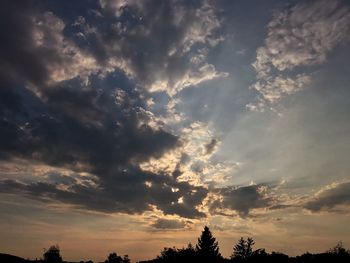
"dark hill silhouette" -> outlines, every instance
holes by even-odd
[[[25,263],[30,262],[20,257],[8,254],[0,253],[0,262],[7,263]]]

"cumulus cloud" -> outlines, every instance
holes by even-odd
[[[214,153],[214,149],[217,143],[217,139],[213,139],[213,132],[205,123],[199,122],[193,122],[179,131],[181,146],[172,151],[169,151],[160,158],[156,159],[153,158],[141,164],[141,168],[146,171],[157,172],[166,171],[175,175],[179,181],[183,181],[190,182],[195,185],[203,185],[203,183],[213,178],[214,174],[220,174],[223,176],[229,174],[230,170],[221,162],[210,159]]]
[[[165,91],[172,96],[184,88],[190,86],[195,86],[202,82],[215,78],[227,76],[227,73],[217,71],[214,65],[207,62],[208,50],[219,43],[223,38],[216,32],[221,24],[215,12],[212,4],[208,1],[199,1],[195,3],[186,3],[186,1],[119,1],[112,0],[108,1],[100,1],[103,15],[111,21],[110,26],[99,28],[92,33],[86,35],[88,41],[93,41],[96,45],[92,47],[85,46],[100,61],[111,65],[116,64],[131,76],[144,85],[151,91]],[[124,22],[122,18],[130,14],[135,18],[133,22]]]
[[[311,76],[304,74],[297,74],[293,72],[302,66],[310,66],[320,64],[326,62],[327,54],[337,46],[341,42],[348,41],[350,18],[350,12],[347,6],[341,5],[341,1],[328,1],[312,1],[305,3],[300,3],[287,10],[280,12],[276,12],[271,21],[267,26],[267,35],[264,46],[257,49],[257,55],[256,60],[253,64],[257,74],[257,82],[251,86],[258,92],[260,97],[257,102],[247,105],[248,108],[254,110],[263,110],[266,105],[272,106],[287,95],[295,93],[305,88],[310,84]]]
[[[159,158],[168,151],[179,146],[177,137],[159,128],[153,128],[147,124],[148,116],[135,105],[138,99],[130,94],[126,95],[122,103],[115,103],[114,97],[106,91],[102,92],[91,89],[78,89],[67,86],[60,86],[47,92],[45,101],[40,100],[32,93],[26,94],[26,100],[32,99],[40,111],[36,112],[32,110],[31,115],[27,116],[26,105],[21,105],[23,111],[14,111],[8,107],[2,117],[1,122],[2,128],[0,134],[1,141],[0,154],[1,158],[9,160],[19,158],[47,164],[54,167],[64,167],[73,171],[90,173],[96,176],[95,185],[83,185],[75,184],[63,188],[50,181],[42,184],[23,182],[19,182],[11,187],[12,183],[7,187],[2,188],[13,192],[22,193],[33,198],[42,197],[46,200],[59,201],[72,204],[92,210],[111,212],[140,213],[150,209],[150,205],[154,205],[166,214],[175,214],[190,218],[195,218],[205,216],[195,208],[201,204],[207,193],[206,189],[199,186],[195,187],[186,182],[179,182],[170,174],[160,171],[156,173],[149,172],[139,169],[140,164],[152,158]],[[56,178],[57,182],[63,180]],[[21,100],[25,99],[18,95]]]
[[[100,68],[96,61],[92,56],[78,48],[75,43],[64,36],[63,31],[66,27],[65,23],[51,12],[45,12],[42,14],[33,16],[34,22],[32,30],[33,31],[32,36],[34,43],[36,49],[46,49],[51,50],[57,55],[57,61],[48,60],[45,66],[49,72],[48,78],[49,83],[62,81],[71,79],[78,77],[86,83],[91,74],[96,74],[97,72],[106,71],[106,69]]]
[[[1,23],[0,30],[2,38],[0,45],[0,49],[1,61],[0,60],[1,73],[0,77],[2,82],[3,89],[5,85],[6,87],[13,78],[18,80],[25,79],[33,83],[39,84],[45,81],[48,74],[48,70],[46,66],[47,57],[50,57],[53,61],[58,60],[56,52],[49,49],[42,48],[42,49],[36,47],[32,30],[31,30],[35,25],[31,15],[36,11],[31,7],[32,2],[28,1],[22,5],[17,2],[19,1],[5,1],[1,10]],[[8,32],[10,27],[13,33]]]
[[[91,209],[102,209],[125,212],[131,211],[140,212],[147,210],[149,204],[155,205],[168,214],[180,214],[185,217],[192,217],[203,216],[195,208],[201,201],[206,192],[201,187],[193,187],[187,183],[179,183],[173,178],[165,174],[157,174],[147,173],[138,169],[139,163],[152,157],[157,159],[170,149],[177,147],[177,137],[161,129],[154,129],[146,124],[139,125],[144,115],[135,107],[116,104],[110,94],[100,94],[93,91],[76,91],[61,87],[53,93],[47,94],[47,100],[53,104],[47,104],[41,101],[36,101],[36,107],[44,109],[38,112],[32,112],[31,116],[25,116],[27,111],[23,109],[23,113],[10,111],[7,107],[6,115],[10,117],[1,116],[1,140],[0,155],[2,159],[12,160],[14,157],[48,164],[55,167],[65,167],[70,170],[79,172],[83,171],[96,175],[98,188],[92,187],[78,187],[68,191],[59,189],[53,184],[37,185],[33,183],[26,186],[19,185],[19,189],[24,189],[25,193],[34,197],[38,195],[47,195],[54,200],[58,200],[81,205]],[[144,181],[152,181],[152,188],[147,188]],[[184,196],[184,203],[178,204],[176,200]],[[86,112],[85,118],[79,117],[82,112]],[[95,204],[88,199],[93,198],[97,199]],[[171,188],[179,188],[178,192],[173,192]],[[110,201],[98,201],[99,197]],[[192,194],[192,190],[198,190],[197,194]],[[130,190],[135,194],[130,196]],[[96,117],[98,124],[94,123]],[[37,98],[32,94],[32,99]]]
[[[180,147],[180,138],[152,121],[152,113],[148,111],[139,87],[130,79],[127,71],[121,72],[123,57],[117,57],[124,53],[126,60],[136,63],[138,56],[133,57],[134,52],[144,45],[148,39],[143,26],[131,30],[120,52],[110,53],[123,37],[119,35],[115,38],[108,39],[108,31],[97,34],[85,18],[73,24],[74,28],[83,27],[85,34],[94,35],[96,41],[101,40],[101,46],[96,42],[89,48],[82,42],[80,46],[72,36],[67,35],[68,24],[52,12],[43,10],[31,1],[20,3],[16,1],[5,1],[1,10],[0,30],[2,38],[0,45],[1,58],[0,63],[0,159],[9,162],[24,160],[30,163],[50,166],[55,173],[50,176],[46,173],[38,174],[38,178],[22,180],[2,175],[1,192],[20,194],[47,202],[61,202],[86,209],[105,212],[143,213],[155,207],[164,213],[189,218],[197,218],[205,216],[197,208],[208,193],[204,186],[195,186],[185,181],[180,182],[173,174],[166,171],[146,171],[140,168],[141,163],[160,158],[168,152]],[[93,176],[88,180],[74,176],[85,172]],[[166,5],[159,10],[158,16],[167,16],[162,13],[173,7]],[[98,53],[99,47],[114,59],[105,61],[104,53]],[[153,58],[152,63],[156,62],[157,52],[149,45]],[[70,170],[71,174],[61,175],[60,169]],[[136,44],[135,33],[140,32],[141,37]],[[157,39],[154,43],[164,42]]]
[[[117,69],[121,69],[129,76],[133,78],[150,91],[165,91],[172,95],[189,86],[195,86],[210,79],[227,76],[227,73],[217,71],[214,65],[207,62],[208,53],[210,48],[218,44],[222,39],[217,30],[221,24],[210,1],[201,1],[195,4],[187,4],[181,1],[160,2],[156,1],[144,1],[140,3],[132,1],[100,1],[101,15],[97,23],[91,24],[90,19],[78,15],[75,22],[70,25],[50,11],[38,9],[34,0],[23,5],[11,0],[4,3],[7,11],[2,14],[3,26],[2,30],[3,40],[1,44],[2,67],[6,67],[7,78],[22,79],[36,85],[36,87],[79,77],[84,83],[88,83],[91,74],[98,74],[102,76]],[[130,15],[135,19],[131,22],[124,18]],[[8,34],[8,28],[12,28],[15,33]],[[66,34],[71,30],[76,33]],[[13,53],[18,55],[9,57]]]
[[[266,208],[271,205],[273,200],[272,197],[268,196],[267,187],[262,185],[249,185],[251,186],[233,187],[227,187],[219,189],[214,191],[216,196],[215,201],[211,202],[210,207],[211,213],[216,214],[225,214],[225,211],[234,211],[238,213],[241,217],[245,217],[249,215],[250,210],[258,208]]]
[[[66,27],[64,21],[51,12],[39,9],[37,1],[28,1],[24,4],[17,1],[6,1],[2,4],[7,8],[2,8],[1,15],[2,25],[0,29],[2,40],[0,46],[1,57],[0,66],[2,72],[6,72],[5,76],[0,77],[9,83],[12,80],[17,81],[23,81],[38,92],[44,87],[62,81],[72,79],[78,77],[87,83],[89,75],[107,71],[107,68],[102,68],[97,64],[96,59],[81,49],[70,39],[65,36],[63,31]]]
[[[330,185],[326,187],[320,191],[310,200],[304,204],[304,208],[305,208],[313,212],[326,211],[330,211],[336,207],[340,205],[350,205],[350,182],[346,182],[342,183],[335,183]]]

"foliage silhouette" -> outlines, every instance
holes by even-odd
[[[218,243],[207,226],[205,226],[200,237],[198,238],[198,242],[196,246],[196,250],[201,261],[204,262],[217,262],[221,260],[221,255],[219,252],[219,248]]]
[[[106,261],[105,259],[105,263],[130,263],[130,259],[129,259],[128,255],[124,255],[123,259],[122,257],[117,255],[117,253],[113,252],[114,253],[110,253],[107,259]]]
[[[348,253],[349,255],[350,251],[345,249],[343,246],[343,245],[342,241],[339,241],[336,245],[336,246],[328,250],[327,252],[331,254],[338,255],[343,255],[347,253]]]
[[[138,263],[171,263],[196,262],[205,263],[214,262],[227,263],[231,262],[236,263],[320,263],[325,262],[350,263],[350,251],[345,249],[340,241],[334,248],[330,249],[324,253],[314,254],[306,253],[300,256],[294,257],[290,257],[285,254],[277,252],[267,253],[265,249],[262,248],[253,250],[254,242],[253,238],[249,237],[245,240],[243,237],[239,239],[237,243],[233,248],[233,252],[230,259],[225,259],[220,255],[218,243],[211,233],[208,227],[205,227],[204,230],[199,238],[195,250],[190,243],[187,248],[178,249],[174,247],[170,248],[164,248],[156,259],[145,261],[141,261]]]
[[[177,262],[196,262],[197,258],[197,254],[191,243],[190,242],[186,248],[178,249],[174,248],[176,247],[170,248],[164,248],[161,252],[161,253],[157,258],[157,262],[164,262],[168,263]]]
[[[231,259],[244,260],[252,256],[253,254],[253,246],[255,243],[253,239],[254,238],[248,237],[246,241],[243,237],[241,237],[238,242],[233,248],[233,254],[231,255]]]
[[[332,248],[323,253],[313,254],[307,252],[302,255],[294,257],[290,257],[282,253],[277,252],[267,253],[264,248],[253,250],[254,242],[253,238],[249,237],[245,240],[242,236],[233,248],[233,252],[230,259],[223,258],[219,252],[219,248],[218,243],[207,226],[205,227],[201,235],[195,248],[189,242],[188,246],[179,249],[174,247],[170,248],[164,248],[159,255],[154,260],[142,261],[138,263],[191,263],[241,263],[320,263],[325,262],[350,263],[350,251],[344,248],[342,242],[339,242]],[[50,263],[63,262],[58,245],[54,245],[44,252],[43,259],[39,260],[28,260],[8,254],[4,254],[0,253],[0,262],[9,263]],[[104,263],[131,263],[128,255],[121,257],[114,252],[109,254]],[[85,263],[93,263],[91,260]],[[84,263],[82,260],[80,263]]]
[[[58,245],[52,245],[49,249],[44,252],[43,256],[44,262],[53,263],[59,263],[63,261],[61,256],[60,254],[60,250]]]

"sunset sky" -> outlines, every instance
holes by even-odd
[[[166,246],[186,246],[189,242],[196,243],[204,225],[208,225],[219,242],[220,252],[227,258],[239,237],[253,236],[258,247],[294,255],[306,252],[323,252],[342,240],[346,248],[350,246],[350,1],[320,0],[316,1],[246,0],[167,0],[90,0],[38,1],[1,0],[0,8],[0,252],[38,259],[49,245],[59,244],[64,260],[104,260],[110,252],[129,255],[133,261],[153,258]]]

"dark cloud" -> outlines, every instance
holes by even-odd
[[[250,185],[252,186],[236,187],[229,187],[215,190],[219,195],[224,199],[213,201],[210,207],[212,213],[216,213],[223,209],[227,209],[236,211],[240,216],[244,217],[248,215],[251,209],[269,207],[272,201],[272,198],[266,196],[266,191],[265,186],[259,185]]]
[[[117,212],[130,213],[128,214],[141,213],[150,209],[149,205],[155,205],[166,214],[173,215],[178,215],[188,218],[198,218],[205,215],[194,208],[200,204],[207,193],[200,187],[193,187],[186,183],[178,183],[166,176],[158,175],[134,169],[133,171],[121,171],[108,178],[85,179],[85,182],[78,182],[70,177],[55,174],[54,176],[50,175],[50,182],[38,182],[28,183],[20,182],[8,179],[0,181],[0,192],[13,193],[24,195],[33,199],[37,199],[43,201],[59,202],[76,205],[79,208],[109,213]],[[145,180],[152,183],[151,187],[145,186]],[[171,191],[174,186],[180,190],[176,192]],[[183,203],[178,203],[179,198],[183,197]],[[67,186],[62,189],[62,185]]]
[[[184,85],[196,85],[199,79],[214,77],[216,72],[214,66],[209,65],[202,60],[206,56],[207,48],[213,46],[219,38],[219,34],[216,30],[220,22],[217,18],[213,8],[205,1],[162,1],[146,0],[148,1],[119,3],[114,1],[101,1],[101,12],[103,16],[104,23],[95,23],[92,28],[88,20],[80,30],[86,41],[81,43],[82,47],[94,56],[101,64],[124,62],[123,69],[132,73],[134,77],[143,84],[151,86],[153,90],[165,90],[161,83],[153,85],[156,81],[164,81],[168,89],[173,91],[181,88],[175,86],[179,80],[184,81]]]
[[[1,80],[4,81],[4,78],[9,79],[12,77],[19,76],[22,71],[28,77],[30,73],[34,73],[29,79],[40,81],[43,77],[37,73],[45,70],[40,60],[32,59],[37,57],[33,51],[33,43],[28,43],[32,37],[29,29],[33,22],[28,14],[31,10],[31,3],[28,1],[20,5],[19,1],[3,1],[0,13],[1,17],[0,32],[2,40],[0,44],[0,54]],[[33,62],[32,67],[28,67],[32,61]],[[23,26],[27,24],[27,27]],[[35,72],[37,68],[38,72]]]
[[[280,204],[276,204],[278,205],[274,205],[268,208],[271,210],[280,210],[293,207],[297,207],[296,206],[290,205]]]
[[[57,47],[60,44],[56,30],[62,26],[50,13],[45,13],[50,20],[45,19],[44,13],[41,13],[39,7],[39,1],[30,0],[25,2],[16,0],[12,1],[6,0],[1,2],[0,19],[0,34],[2,40],[0,44],[0,72],[1,88],[5,88],[14,83],[28,82],[39,86],[43,85],[49,80],[50,68],[62,66],[64,63],[64,59],[70,59],[62,56]],[[38,45],[39,41],[45,41],[45,45]]]
[[[208,192],[204,188],[192,186],[185,182],[176,182],[176,176],[147,173],[138,168],[139,163],[153,157],[157,158],[170,149],[178,146],[178,137],[160,129],[154,129],[147,125],[139,122],[146,120],[148,116],[143,116],[143,112],[129,105],[112,103],[114,97],[90,91],[77,91],[77,96],[71,95],[64,99],[69,92],[65,86],[56,90],[48,92],[46,102],[55,98],[54,102],[49,105],[42,101],[37,101],[39,110],[44,107],[45,111],[34,112],[29,116],[12,111],[13,115],[18,117],[13,119],[2,119],[0,156],[4,159],[21,158],[44,163],[59,167],[64,167],[78,172],[82,171],[91,173],[97,176],[98,187],[75,185],[71,186],[72,191],[64,191],[59,189],[53,184],[39,184],[21,185],[20,189],[25,190],[25,194],[35,197],[39,196],[74,204],[101,211],[136,213],[148,210],[150,204],[155,205],[166,214],[177,214],[185,217],[192,218],[205,216],[194,207],[200,204]],[[146,187],[145,181],[153,182],[151,188]],[[173,192],[171,188],[179,188],[178,192]],[[182,196],[183,203],[177,203]]]
[[[56,184],[71,185],[75,184],[77,183],[76,176],[76,175],[72,174],[67,175],[63,175],[59,173],[55,172],[50,172],[46,174],[46,176],[48,180],[49,181]],[[77,177],[81,177],[79,176],[77,176]]]
[[[157,219],[157,221],[156,222],[152,224],[152,228],[153,227],[157,229],[179,229],[184,228],[186,224],[185,222],[181,220],[171,219]]]
[[[107,212],[141,213],[150,209],[150,205],[154,205],[166,214],[175,214],[189,218],[196,218],[205,216],[195,208],[200,204],[207,194],[205,187],[195,187],[186,182],[177,182],[176,175],[159,174],[143,171],[139,164],[152,158],[159,158],[166,152],[180,146],[178,137],[163,129],[150,124],[152,116],[146,109],[141,87],[137,86],[122,72],[116,68],[101,75],[94,67],[102,67],[102,58],[88,69],[83,54],[87,50],[97,58],[103,56],[96,51],[117,44],[119,40],[112,34],[108,37],[108,31],[100,30],[101,36],[96,36],[96,42],[91,42],[91,48],[80,49],[69,35],[69,28],[65,28],[64,22],[53,13],[42,9],[37,1],[3,1],[0,11],[0,70],[0,159],[12,162],[17,158],[67,169],[73,173],[86,172],[93,175],[92,181],[78,179],[73,175],[71,180],[60,174],[43,175],[44,181],[28,183],[5,178],[1,182],[0,191],[25,195],[43,201],[57,201],[92,210]],[[135,60],[132,64],[140,63],[140,68],[135,70],[142,72],[143,59],[132,58],[133,52],[143,45],[151,51],[157,49],[156,43],[162,43],[158,39],[146,45],[146,37],[142,40],[129,34],[127,44],[121,38],[122,53]],[[164,2],[158,15],[162,14],[172,7]],[[161,23],[151,22],[158,26],[153,30],[161,30]],[[158,16],[153,14],[147,6],[150,19]],[[81,81],[84,75],[88,76],[88,81]],[[152,187],[147,186],[145,182],[152,182]],[[152,72],[145,70],[145,75]],[[128,51],[126,45],[131,45]]]
[[[205,145],[205,154],[211,154],[214,150],[218,142],[217,140],[213,138],[209,143]]]
[[[326,210],[331,210],[338,205],[350,205],[350,182],[344,182],[346,183],[341,183],[337,185],[334,187],[324,190],[320,193],[316,195],[313,199],[305,204],[304,207],[305,208],[313,212],[318,212],[323,210],[328,211]]]

